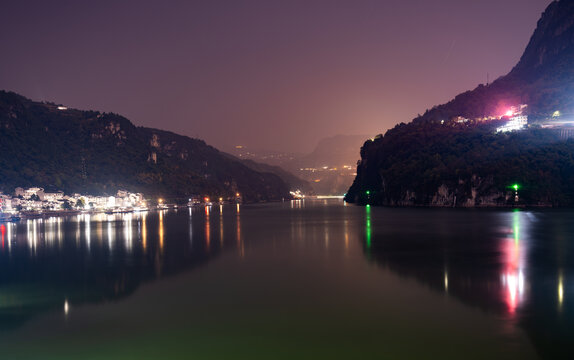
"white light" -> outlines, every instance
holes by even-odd
[[[66,298],[64,305],[64,311],[65,315],[68,315],[69,311],[69,304],[67,299]]]
[[[563,275],[561,274],[559,275],[558,294],[559,306],[561,307],[564,301],[564,290],[563,279]]]

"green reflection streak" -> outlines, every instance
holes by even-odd
[[[515,245],[519,243],[519,239],[520,223],[519,210],[517,209],[514,210],[513,219],[513,231]]]
[[[366,205],[366,226],[365,230],[366,236],[366,244],[367,248],[371,249],[371,209],[370,205]]]

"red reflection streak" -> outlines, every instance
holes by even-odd
[[[505,290],[505,302],[507,303],[508,309],[510,314],[514,314],[522,299],[524,287],[524,276],[520,264],[520,244],[512,239],[504,240],[504,247],[503,251],[505,255],[505,262],[506,266],[501,280]]]
[[[0,227],[1,237],[2,245],[2,249],[4,249],[5,245],[5,234],[6,228],[4,224],[1,224]]]

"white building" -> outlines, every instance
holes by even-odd
[[[25,199],[30,199],[32,196],[37,195],[40,200],[44,200],[44,190],[43,188],[35,187],[24,189],[18,186],[15,190],[15,195],[16,197],[21,196]]]
[[[45,192],[43,196],[43,200],[51,202],[59,201],[64,199],[64,195],[63,191],[58,191],[60,192],[51,193]]]
[[[523,129],[527,124],[528,123],[528,119],[527,115],[518,115],[509,119],[509,120],[506,124],[502,126],[497,128],[497,132],[505,132],[519,130]]]

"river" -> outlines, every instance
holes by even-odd
[[[574,330],[574,210],[497,210],[358,207],[338,200],[301,200],[281,203],[250,205],[228,205],[135,214],[81,215],[64,218],[35,219],[1,225],[0,270],[0,346],[2,359],[220,359],[415,358],[470,359],[549,358],[568,357],[574,348],[569,339]]]

